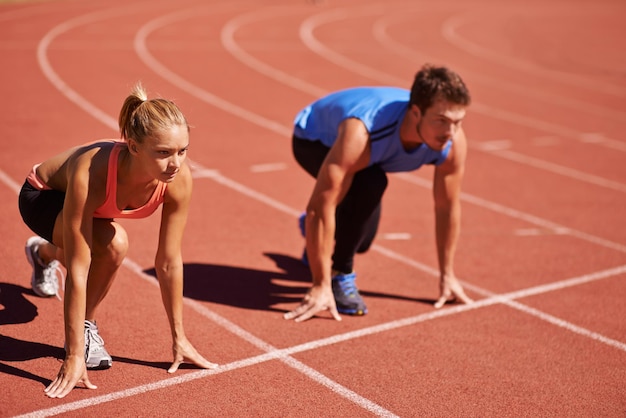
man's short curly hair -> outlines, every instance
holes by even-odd
[[[437,100],[444,100],[451,103],[464,106],[468,106],[471,101],[469,91],[460,76],[451,70],[445,67],[439,67],[425,64],[416,75],[411,89],[410,98],[410,105],[416,104],[422,113],[425,113],[430,106]]]

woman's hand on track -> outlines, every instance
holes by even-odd
[[[190,363],[205,369],[213,369],[218,367],[218,364],[210,362],[197,352],[197,351],[189,341],[185,337],[179,341],[175,341],[173,348],[174,361],[168,370],[168,373],[172,373],[176,372],[182,363]]]
[[[44,391],[49,398],[64,398],[78,383],[82,383],[87,389],[97,389],[97,386],[91,383],[88,377],[84,358],[74,356],[65,359],[57,376],[55,379]]]
[[[441,308],[446,302],[451,301],[459,301],[463,303],[468,304],[474,301],[466,295],[463,288],[458,280],[455,276],[448,275],[442,277],[440,283],[440,298],[435,302],[434,307],[437,309]]]

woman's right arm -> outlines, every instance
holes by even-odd
[[[93,389],[97,388],[88,379],[85,362],[84,331],[87,280],[91,261],[91,251],[94,205],[94,200],[90,185],[90,171],[92,167],[92,157],[85,153],[75,158],[71,158],[67,166],[67,186],[64,207],[62,212],[63,218],[63,246],[67,275],[64,299],[64,313],[66,352],[66,357],[56,378],[45,390],[47,396],[54,398],[62,398],[74,388],[80,381],[88,388]]]

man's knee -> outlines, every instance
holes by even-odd
[[[378,199],[382,197],[388,185],[388,178],[386,173],[378,166],[372,166],[356,173],[354,177],[351,189],[355,192],[362,193],[372,196]]]

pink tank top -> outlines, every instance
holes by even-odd
[[[110,153],[108,164],[108,170],[106,184],[106,194],[105,201],[94,213],[94,218],[102,218],[106,219],[121,218],[145,218],[152,214],[159,206],[162,203],[167,184],[159,181],[153,193],[149,199],[143,206],[133,209],[119,209],[116,202],[117,182],[117,166],[119,154],[122,149],[127,145],[123,142],[115,141]],[[41,164],[36,164],[28,175],[27,180],[31,185],[39,190],[52,190],[39,177],[36,172],[36,168]]]

